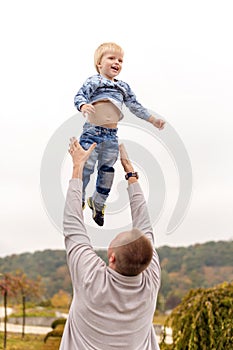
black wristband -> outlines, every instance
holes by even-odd
[[[129,172],[125,175],[125,179],[127,180],[131,177],[136,177],[137,180],[139,177],[137,172]]]

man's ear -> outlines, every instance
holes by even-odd
[[[115,254],[116,253],[112,252],[109,258],[109,263],[114,263],[115,261]]]

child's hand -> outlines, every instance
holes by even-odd
[[[91,104],[83,104],[80,109],[82,114],[83,114],[84,117],[86,117],[86,114],[93,114],[95,113],[95,109],[93,105]]]
[[[165,121],[161,119],[157,119],[153,116],[151,116],[148,121],[151,123],[160,130],[162,130],[163,129],[165,125]]]

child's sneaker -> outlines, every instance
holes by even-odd
[[[92,197],[90,197],[87,199],[87,203],[90,208],[92,211],[92,217],[95,222],[100,226],[103,226],[104,224],[104,216],[105,204],[103,207],[101,211],[96,210],[94,200],[93,202]]]

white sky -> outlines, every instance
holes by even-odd
[[[40,167],[43,154],[50,137],[62,124],[76,113],[73,103],[73,97],[85,79],[95,73],[93,62],[93,52],[99,44],[106,41],[114,41],[123,47],[125,54],[124,66],[120,78],[128,82],[143,105],[163,115],[176,130],[186,147],[192,164],[194,182],[192,202],[184,220],[174,233],[166,236],[161,222],[155,227],[158,245],[185,246],[198,242],[213,240],[228,240],[233,238],[233,165],[232,158],[233,140],[232,136],[233,122],[233,54],[232,37],[233,29],[231,1],[198,0],[194,2],[185,0],[172,1],[95,1],[13,0],[0,3],[1,60],[1,131],[0,144],[1,160],[0,183],[1,188],[0,205],[1,228],[0,239],[0,256],[29,251],[64,248],[62,235],[56,230],[44,210],[40,192]]]

